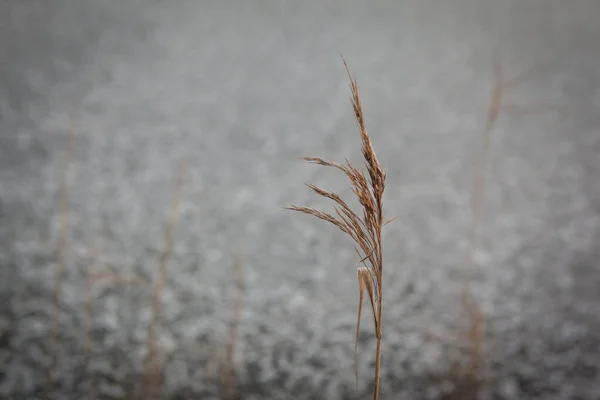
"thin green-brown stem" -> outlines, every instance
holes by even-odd
[[[377,338],[376,359],[375,372],[374,393],[374,400],[378,400],[379,398],[379,383],[380,371],[381,349],[381,338],[379,337]]]

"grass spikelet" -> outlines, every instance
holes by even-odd
[[[356,121],[360,131],[361,149],[365,164],[367,175],[355,167],[347,160],[343,164],[314,157],[303,157],[305,161],[322,166],[335,168],[341,171],[348,177],[352,191],[357,198],[362,210],[361,214],[354,212],[339,195],[311,184],[306,185],[316,194],[333,201],[335,214],[308,207],[291,205],[288,209],[311,215],[334,225],[353,239],[362,266],[358,270],[359,294],[359,303],[355,349],[355,373],[358,381],[357,356],[358,336],[364,291],[366,288],[372,308],[375,335],[377,342],[374,391],[373,396],[374,400],[379,399],[379,388],[382,330],[382,305],[383,251],[381,233],[384,225],[383,212],[383,196],[386,176],[381,167],[377,158],[365,125],[363,110],[356,80],[351,74],[345,60],[344,64],[350,80],[351,101]]]

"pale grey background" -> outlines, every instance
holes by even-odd
[[[484,370],[487,379],[479,398],[599,399],[600,333],[600,4],[597,0],[315,1],[197,1],[3,0],[0,4],[0,274],[2,304],[0,393],[6,398],[34,398],[44,391],[52,280],[59,226],[58,190],[64,167],[70,114],[76,116],[76,157],[69,173],[70,213],[69,265],[64,294],[63,343],[56,398],[78,398],[89,389],[89,374],[81,373],[83,277],[86,256],[94,243],[101,253],[98,271],[108,266],[149,277],[156,267],[179,161],[186,159],[190,170],[166,293],[161,345],[167,355],[164,398],[218,398],[216,362],[230,313],[227,282],[236,252],[243,254],[246,295],[237,356],[242,398],[354,398],[352,355],[357,294],[356,257],[348,240],[323,222],[282,210],[289,203],[327,207],[327,203],[310,195],[303,183],[310,182],[350,195],[342,176],[298,161],[305,155],[360,161],[359,138],[350,110],[348,82],[339,54],[343,54],[358,80],[375,149],[388,174],[387,215],[401,217],[385,230],[386,286],[382,398],[451,398],[452,387],[441,380],[456,355],[455,331],[460,328],[459,294],[464,271],[471,187],[492,90],[494,61],[501,58],[508,78],[536,65],[531,76],[507,95],[506,104],[563,105],[568,111],[536,114],[502,113],[495,127],[484,222],[473,292],[488,320]],[[136,381],[150,305],[150,291],[139,287],[110,289],[96,289],[93,372],[102,398],[128,398],[127,385]],[[375,342],[366,316],[361,339],[360,391],[369,396]],[[445,339],[427,339],[430,332]]]

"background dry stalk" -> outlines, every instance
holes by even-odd
[[[89,259],[86,282],[84,303],[85,307],[84,316],[84,359],[88,362],[91,352],[91,338],[92,316],[92,292],[94,281],[94,275],[93,271],[98,255],[98,251],[95,245],[92,249]]]
[[[537,68],[537,64],[531,67],[525,71],[508,80],[504,80],[503,68],[501,60],[499,58],[494,65],[494,84],[491,95],[490,104],[487,114],[486,123],[483,140],[476,167],[476,174],[473,186],[471,222],[469,232],[469,245],[468,262],[472,264],[477,245],[477,241],[482,218],[483,201],[485,192],[486,175],[490,167],[491,159],[491,138],[493,129],[501,112],[505,111],[527,113],[554,111],[566,111],[567,107],[559,105],[545,104],[519,105],[503,103],[505,93],[509,90],[514,88],[520,83],[530,76]]]
[[[482,218],[482,214],[486,185],[486,177],[491,164],[492,142],[492,131],[501,112],[508,111],[528,113],[554,111],[552,110],[566,111],[566,107],[548,104],[524,105],[507,105],[503,103],[505,93],[523,81],[535,71],[535,66],[508,80],[504,80],[502,63],[499,58],[494,67],[494,85],[492,89],[490,104],[487,114],[483,140],[476,169],[476,174],[473,186],[471,220],[469,231],[469,245],[467,261],[470,268],[461,294],[461,306],[468,320],[469,327],[465,333],[460,335],[462,340],[469,346],[470,358],[467,367],[461,368],[460,374],[475,382],[481,380],[480,371],[482,355],[482,349],[485,338],[485,317],[476,303],[470,297],[470,286],[474,272],[475,254],[477,250]]]
[[[160,258],[154,282],[154,292],[152,306],[152,315],[148,327],[146,345],[146,355],[143,368],[143,380],[139,398],[144,399],[152,397],[158,390],[161,383],[159,367],[158,352],[156,341],[156,327],[160,319],[162,300],[162,295],[166,281],[166,268],[172,252],[174,233],[178,223],[180,214],[179,210],[184,182],[187,170],[187,163],[181,162],[179,168],[176,186],[171,206],[170,217],[165,229],[164,238],[164,250]]]
[[[474,381],[478,380],[482,354],[481,352],[485,336],[485,319],[478,306],[472,299],[470,293],[470,288],[474,273],[475,255],[478,245],[482,216],[482,212],[485,190],[486,178],[491,160],[491,133],[503,106],[503,97],[506,90],[514,86],[531,72],[529,71],[509,80],[504,82],[502,64],[499,59],[494,66],[494,84],[491,95],[490,104],[488,111],[482,146],[479,154],[479,158],[476,168],[476,175],[473,184],[471,219],[469,234],[469,246],[467,258],[469,268],[461,294],[461,307],[467,318],[468,326],[466,334],[459,335],[462,343],[468,346],[470,354],[469,366],[465,368],[468,372],[467,378]],[[464,377],[465,367],[461,367],[458,372],[459,377]]]
[[[74,118],[71,116],[66,152],[64,169],[60,189],[60,208],[59,212],[60,224],[60,228],[57,249],[57,260],[54,271],[54,285],[53,290],[51,340],[50,347],[51,360],[48,372],[48,393],[51,392],[55,382],[55,369],[58,361],[59,345],[61,304],[62,298],[62,289],[66,267],[67,250],[68,242],[68,227],[69,191],[68,187],[69,183],[69,173],[70,167],[73,157],[75,142],[76,131]]]
[[[379,399],[379,387],[382,333],[382,301],[383,253],[381,235],[382,228],[385,224],[383,218],[383,196],[386,176],[378,161],[365,126],[364,117],[357,82],[351,74],[345,61],[343,62],[349,77],[352,96],[351,100],[356,120],[360,130],[362,144],[361,149],[368,174],[368,178],[348,161],[344,165],[333,161],[326,161],[320,158],[305,157],[304,160],[320,165],[339,169],[349,178],[352,191],[356,196],[362,208],[362,217],[355,213],[339,195],[310,184],[306,185],[318,195],[328,198],[334,202],[335,216],[331,214],[312,208],[292,205],[288,209],[311,215],[331,223],[352,238],[355,243],[355,249],[363,266],[358,269],[359,292],[359,303],[355,351],[357,350],[358,334],[362,306],[363,290],[367,289],[372,308],[374,324],[374,330],[377,341],[373,400]],[[355,365],[355,374],[359,373]]]
[[[89,374],[89,363],[91,356],[91,352],[92,342],[91,338],[92,322],[92,311],[93,289],[96,284],[107,282],[111,284],[142,284],[146,285],[150,283],[144,278],[133,275],[121,275],[110,272],[94,272],[93,268],[98,257],[97,247],[93,247],[88,262],[89,267],[87,273],[85,292],[84,331],[84,357],[85,367]],[[96,398],[97,388],[92,378],[90,391],[86,397],[91,400]]]
[[[114,272],[95,272],[94,268],[99,257],[99,252],[96,246],[94,245],[86,258],[85,263],[88,267],[86,273],[86,278],[84,306],[84,356],[86,360],[89,359],[91,351],[92,308],[93,294],[94,285],[101,283],[120,284],[140,284],[147,285],[150,283],[146,278],[134,275],[128,275],[118,274]]]
[[[229,336],[227,342],[223,366],[222,367],[222,386],[224,394],[224,400],[233,400],[236,395],[237,388],[235,364],[235,353],[238,337],[239,324],[241,319],[244,301],[244,282],[242,258],[238,253],[234,265],[234,278],[235,288],[233,309],[229,329]]]
[[[101,283],[122,284],[141,284],[145,285],[150,283],[145,278],[133,275],[121,275],[108,272],[106,273],[93,273],[89,274],[86,281],[85,310],[85,325],[84,323],[85,331],[85,357],[88,358],[91,351],[91,335],[92,313],[92,300],[93,298],[92,293],[94,285]]]
[[[466,343],[469,349],[470,355],[469,361],[466,367],[463,367],[460,375],[465,377],[472,382],[477,382],[481,380],[481,372],[480,374],[481,363],[483,356],[483,346],[485,339],[486,329],[485,318],[478,306],[474,305],[472,309],[467,310],[467,316],[469,319],[469,325],[470,327],[461,339]]]

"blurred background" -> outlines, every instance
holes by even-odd
[[[329,203],[312,195],[303,183],[313,183],[351,198],[348,182],[339,173],[299,161],[303,155],[351,161],[361,167],[360,142],[349,99],[349,84],[340,53],[357,79],[373,144],[388,177],[384,203],[389,217],[400,217],[385,228],[384,319],[381,399],[599,399],[600,389],[600,3],[596,0],[303,1],[5,0],[0,5],[0,397],[8,399],[350,399],[371,397],[375,348],[369,311],[365,310],[359,339],[358,390],[355,386],[353,358],[358,291],[355,272],[360,263],[348,238],[322,221],[282,209],[291,203],[331,210]]]

